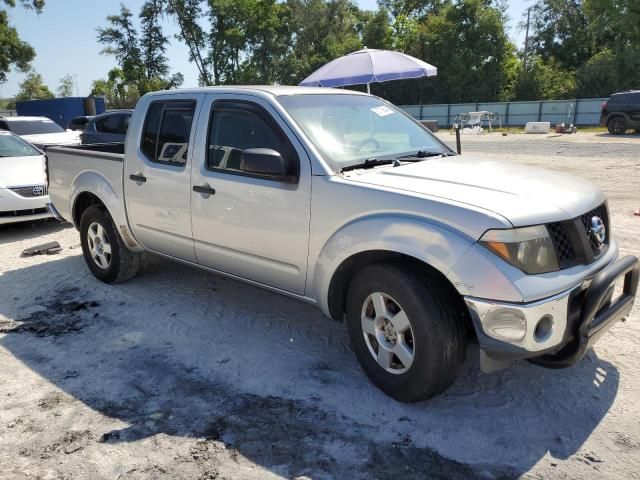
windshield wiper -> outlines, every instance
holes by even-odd
[[[372,168],[376,166],[392,164],[395,161],[391,159],[387,159],[368,158],[364,162],[352,165],[349,165],[341,168],[341,172],[349,171],[359,169],[363,169]]]
[[[442,151],[436,151],[418,150],[417,152],[397,157],[397,159],[408,159],[415,158],[419,159],[431,157],[448,156],[453,154]]]

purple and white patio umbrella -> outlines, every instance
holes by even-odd
[[[302,81],[299,85],[306,86],[336,87],[341,86],[363,84],[367,84],[367,92],[370,92],[370,84],[376,82],[433,76],[437,76],[437,68],[421,60],[403,53],[387,50],[369,49],[365,48],[336,59],[323,66]]]

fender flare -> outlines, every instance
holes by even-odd
[[[137,252],[141,252],[145,249],[138,244],[129,227],[126,215],[124,200],[121,195],[116,192],[107,178],[103,175],[94,171],[84,171],[77,175],[71,183],[69,207],[75,227],[79,229],[79,224],[77,224],[75,211],[78,198],[84,193],[88,193],[98,198],[108,211],[125,246],[132,251]]]
[[[476,241],[446,225],[422,217],[389,213],[384,213],[358,218],[344,225],[330,236],[324,243],[315,263],[315,267],[310,274],[311,283],[308,290],[317,301],[324,314],[331,317],[329,305],[329,291],[333,277],[343,263],[352,256],[371,251],[383,251],[401,254],[420,260],[441,272],[444,276],[448,276],[455,264]]]

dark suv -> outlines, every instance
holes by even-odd
[[[133,110],[116,110],[93,117],[88,123],[82,135],[82,144],[113,143],[120,143],[124,142],[130,118],[132,114]]]
[[[640,130],[640,89],[612,94],[610,97],[602,106],[600,122],[601,126],[607,126],[609,132],[614,135],[624,134],[629,129],[633,129]]]

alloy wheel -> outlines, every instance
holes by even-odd
[[[94,222],[89,225],[87,233],[87,240],[90,254],[97,266],[103,269],[107,269],[111,263],[112,253],[111,244],[108,236],[104,228],[98,222]]]
[[[409,318],[398,302],[388,295],[381,292],[374,292],[365,299],[362,307],[361,320],[362,330],[368,350],[381,368],[390,373],[397,374],[405,373],[412,365],[415,355],[414,335]]]

